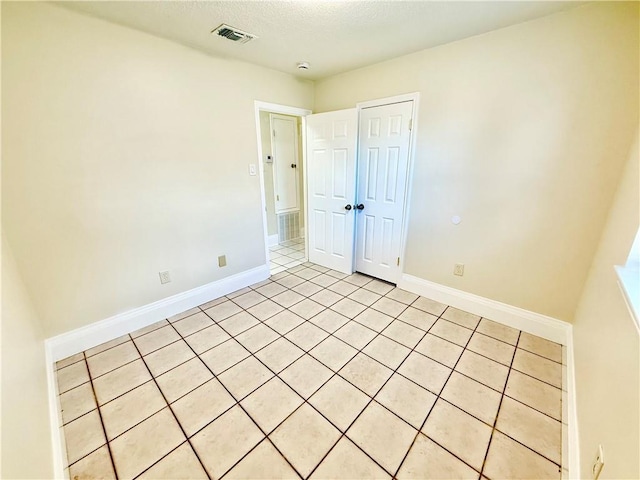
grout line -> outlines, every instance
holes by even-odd
[[[471,340],[472,336],[471,334],[461,353],[455,363],[453,367],[450,368],[450,372],[446,380],[437,395],[427,415],[423,421],[418,431],[393,476],[395,478],[398,474],[406,460],[416,441],[426,424],[436,404],[441,398],[441,396],[447,385],[466,349]],[[467,465],[477,472],[477,469],[468,464],[468,463],[453,452],[446,449],[453,456]],[[443,319],[442,316],[449,307],[446,308],[434,323],[427,333],[428,334],[432,328],[436,325],[439,320]],[[430,437],[423,433],[428,438],[440,446],[440,444]],[[479,319],[473,331],[474,333],[480,323]],[[468,413],[456,406],[455,407],[468,414]],[[443,402],[447,399],[442,398]]]
[[[509,378],[515,357],[516,352],[518,343],[519,343],[522,333],[521,331],[516,342],[516,348],[513,353],[511,363],[504,386],[499,403],[498,408],[495,419],[493,423],[491,435],[487,447],[483,461],[480,473],[483,474],[486,464],[488,457],[488,455],[493,438],[495,434],[497,422],[505,395],[506,389],[508,384]]]
[[[116,480],[119,478],[118,473],[115,466],[115,463],[111,449],[110,442],[106,430],[101,410],[98,401],[93,382],[91,375],[89,375],[93,394],[97,412],[99,416],[100,421],[109,456]],[[86,355],[83,351],[83,355],[86,362]],[[67,467],[70,468],[71,464]],[[88,364],[87,367],[88,370]]]
[[[205,466],[197,452],[191,443],[189,438],[186,433],[183,427],[165,396],[157,382],[156,378],[151,371],[147,363],[145,362],[143,356],[143,361],[156,386],[163,398],[166,404],[166,408],[168,408],[172,415],[174,419],[183,433],[184,437],[189,444],[193,451],[193,452],[200,463],[205,473],[210,480],[212,480]],[[163,456],[157,461],[159,461],[165,458],[170,452]],[[177,333],[177,331],[173,325],[174,324],[170,324],[174,329]],[[185,340],[181,338],[182,342]],[[140,353],[139,349],[137,353]],[[188,345],[185,341],[184,343]],[[157,411],[154,415],[158,413]],[[136,347],[137,350],[137,344]]]

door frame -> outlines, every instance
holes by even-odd
[[[394,280],[397,285],[400,281],[404,272],[405,264],[405,256],[410,208],[410,200],[412,192],[413,182],[413,175],[415,162],[416,142],[418,126],[418,117],[420,93],[415,91],[414,93],[404,94],[367,101],[359,102],[356,105],[358,116],[358,127],[360,124],[362,109],[372,107],[381,106],[409,101],[413,101],[413,108],[411,120],[411,133],[409,145],[407,175],[405,188],[404,203],[401,228],[400,250],[399,254],[400,258],[399,266],[397,276]],[[358,134],[356,160],[359,160],[360,150],[359,152],[360,139]],[[354,259],[352,270],[355,271],[355,266],[356,259],[354,254]]]
[[[269,247],[266,208],[266,195],[264,181],[264,170],[261,131],[260,120],[260,111],[301,117],[302,156],[300,160],[303,170],[303,197],[305,200],[305,231],[307,226],[307,210],[306,199],[307,195],[306,184],[307,180],[306,157],[306,116],[312,113],[312,110],[299,107],[276,104],[257,100],[254,103],[254,112],[256,125],[257,152],[258,158],[258,169],[260,188],[262,216],[264,244],[265,264],[269,267]],[[305,255],[308,259],[308,238],[305,234]]]

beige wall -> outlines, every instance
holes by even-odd
[[[285,74],[234,61],[213,58],[174,43],[47,4],[2,2],[2,112],[3,162],[2,217],[19,267],[48,336],[64,332],[265,263],[259,177],[248,175],[248,165],[257,161],[254,100],[311,108],[313,84]],[[157,272],[170,270],[173,282],[161,286]],[[217,265],[217,256],[226,255],[228,266],[221,270]]]
[[[640,338],[618,284],[613,265],[624,265],[639,226],[640,210],[639,180],[640,176],[638,138],[631,151],[609,215],[577,309],[574,326],[574,338],[577,406],[582,474],[588,477],[600,443],[605,451],[605,464],[601,477],[607,479],[640,478]]]
[[[421,94],[405,273],[564,320],[572,319],[638,119],[638,4],[597,3],[420,52],[316,82],[315,111],[328,111],[355,106],[356,102],[417,91]],[[453,277],[454,263],[465,263],[465,277]],[[456,227],[450,220],[453,215],[459,215],[463,222]]]
[[[53,470],[47,390],[44,349],[44,333],[22,281],[9,246],[2,236],[2,293],[1,304],[2,324],[1,359],[2,364],[1,425],[1,442],[2,448],[0,476],[5,479],[16,478],[53,478]]]

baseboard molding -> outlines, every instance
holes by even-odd
[[[397,287],[411,292],[498,322],[547,339],[567,346],[571,330],[571,325],[563,321],[473,294],[459,290],[410,275],[404,273]]]
[[[64,479],[69,477],[65,473],[66,446],[63,432],[61,426],[61,411],[55,371],[55,362],[51,356],[51,351],[45,343],[45,355],[49,411],[49,419],[51,435],[51,440],[53,460],[53,471],[55,479]]]
[[[569,478],[577,480],[581,478],[580,463],[579,435],[577,411],[576,388],[575,381],[574,347],[573,340],[573,330],[570,326],[567,348],[567,382],[568,404],[568,474]]]
[[[269,235],[267,238],[269,247],[273,246],[278,245],[279,241],[278,240],[278,234],[273,234],[275,235]]]
[[[136,308],[63,334],[45,340],[45,347],[52,363],[154,323],[255,283],[259,282],[268,278],[270,274],[268,265],[263,265],[166,298],[141,307]]]

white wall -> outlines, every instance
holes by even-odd
[[[311,108],[313,84],[281,73],[243,63],[209,57],[187,47],[45,3],[2,3],[2,108],[3,165],[2,218],[20,270],[48,336],[64,332],[265,263],[259,177],[248,175],[248,164],[257,162],[254,100]],[[160,285],[158,271],[171,271],[172,283]],[[217,265],[217,256],[226,253],[228,266],[221,270]]]
[[[605,465],[600,479],[640,478],[640,338],[617,282],[613,265],[624,265],[639,226],[640,210],[639,160],[640,154],[636,137],[603,232],[576,314],[574,328],[574,341],[579,434],[580,438],[581,470],[583,477],[589,478],[599,443],[603,445],[605,452]]]
[[[1,360],[2,365],[1,424],[1,461],[0,476],[6,479],[29,478],[53,478],[53,470],[45,363],[44,346],[44,333],[19,274],[10,248],[3,235],[2,240],[2,290],[1,307],[2,321]]]
[[[417,91],[421,93],[413,188],[405,265],[408,274],[564,320],[572,320],[638,120],[638,4],[599,2],[325,79],[315,84],[315,111],[327,111],[353,107],[357,102]],[[453,276],[454,263],[465,263],[465,277]],[[453,215],[461,215],[462,223],[456,227],[450,220]]]

